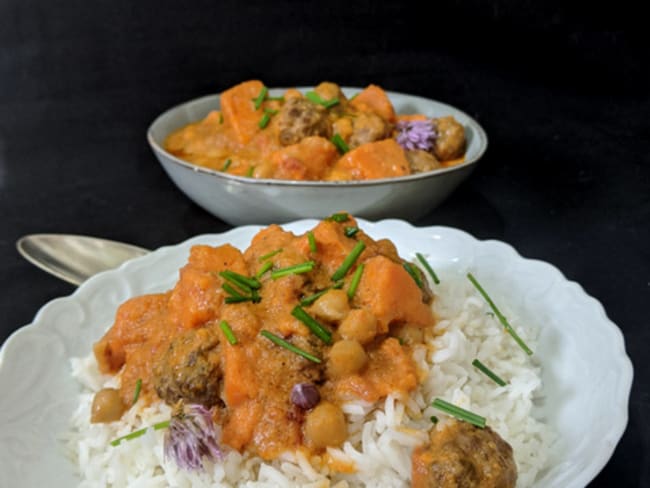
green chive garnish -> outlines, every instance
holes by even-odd
[[[271,261],[266,261],[261,267],[256,274],[256,278],[258,278],[258,279],[265,273],[273,266],[273,262]]]
[[[331,142],[335,145],[340,153],[343,154],[347,153],[349,151],[349,147],[342,137],[337,133],[331,138]]]
[[[325,100],[320,97],[317,92],[313,91],[309,91],[304,96],[312,102],[323,106],[328,109],[340,103],[340,101],[337,97],[329,100]]]
[[[298,264],[275,270],[271,274],[271,279],[277,279],[289,275],[296,274],[300,274],[309,272],[313,270],[315,263],[314,261],[308,261],[303,263]]]
[[[169,427],[170,423],[170,420],[160,422],[156,423],[151,426],[135,431],[121,437],[117,438],[110,442],[113,447],[117,446],[124,440],[131,440],[142,436],[146,433],[149,428],[153,428],[155,430],[160,430]]]
[[[261,262],[265,261],[270,258],[278,254],[283,251],[282,247],[260,257],[259,260]]]
[[[432,406],[458,419],[474,425],[480,428],[484,428],[486,425],[486,419],[483,417],[449,403],[439,398],[437,398],[433,401]]]
[[[474,359],[472,365],[474,366],[491,379],[500,386],[506,386],[506,382],[493,372],[478,359]]]
[[[351,101],[358,96],[360,92],[357,92],[354,94],[349,98],[348,97],[348,101]]]
[[[271,101],[279,101],[284,102],[285,100],[284,96],[268,96],[267,95],[266,100]]]
[[[223,113],[220,113],[219,116],[219,123],[222,124],[224,123],[224,120]]]
[[[247,171],[245,176],[250,178],[251,176],[252,178],[253,174],[255,168],[254,166],[250,166]]]
[[[231,328],[228,323],[224,320],[222,320],[219,325],[229,343],[233,345],[237,344],[237,340]]]
[[[312,317],[303,309],[299,306],[295,306],[291,313],[291,314],[309,328],[311,332],[318,337],[327,344],[331,344],[331,333],[326,329]]]
[[[344,281],[342,280],[340,280],[336,282],[331,288],[336,289],[341,289],[344,285]]]
[[[318,363],[322,363],[321,359],[299,348],[288,342],[276,335],[266,330],[262,330],[260,334],[273,342],[278,345],[303,357],[313,362]]]
[[[228,293],[233,296],[238,297],[243,297],[244,295],[234,288],[233,288],[229,283],[225,282],[222,284],[222,288]],[[248,288],[246,291],[249,293],[252,293],[252,289]]]
[[[486,292],[471,273],[467,273],[467,277],[472,283],[490,306],[497,317],[506,330],[513,338],[525,353],[532,356],[533,352],[518,335],[513,328],[502,314]]]
[[[253,296],[230,296],[225,298],[225,300],[224,300],[226,304],[230,304],[246,302],[250,301],[253,302],[255,301]]]
[[[356,260],[366,247],[364,241],[358,241],[353,249],[340,266],[331,277],[332,281],[337,281],[343,278],[352,266]]]
[[[329,220],[332,221],[339,223],[345,222],[349,220],[349,214],[344,212],[338,212],[340,213],[335,213],[330,216],[325,220]]]
[[[315,238],[312,231],[308,231],[307,235],[311,252],[317,252],[317,246]]]
[[[300,305],[305,306],[311,305],[313,303],[319,298],[332,288],[329,287],[325,289],[314,294],[304,298],[299,301]]]
[[[232,162],[232,160],[231,159],[227,159],[224,164],[221,170],[222,172],[226,172],[229,168]]]
[[[421,253],[416,253],[416,256],[420,262],[430,275],[432,278],[435,284],[439,284],[440,283],[439,279],[434,271]]]
[[[419,269],[412,264],[407,262],[403,263],[404,270],[406,270],[416,283],[418,287],[422,289],[424,286],[420,275],[419,274]]]
[[[139,378],[138,379],[136,382],[134,397],[132,403],[132,405],[135,405],[139,397],[142,385],[142,380],[143,379]]]
[[[255,99],[253,99],[255,110],[258,110],[261,106],[268,93],[268,88],[265,86],[263,86],[258,95]]]
[[[352,299],[356,291],[360,281],[364,268],[364,264],[360,264],[355,271],[353,276],[349,287],[347,291],[347,294],[350,299]]]
[[[258,123],[258,126],[262,129],[263,129],[267,126],[270,121],[271,116],[270,115],[268,112],[265,112],[262,117]]]
[[[359,228],[357,227],[348,226],[344,228],[344,233],[346,237],[353,237],[359,230]]]
[[[432,416],[431,415],[430,420],[433,424],[437,424],[439,420],[438,417],[434,416]]]
[[[258,289],[261,287],[261,283],[255,278],[250,278],[230,270],[226,270],[218,273],[225,279],[237,285],[241,288],[246,289],[246,287],[254,289]]]

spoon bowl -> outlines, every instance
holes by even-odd
[[[30,234],[19,239],[16,244],[17,249],[22,256],[30,262],[45,271],[63,280],[78,286],[91,276],[100,272],[114,268],[126,261],[149,253],[147,249],[124,243],[95,237],[67,234]]]

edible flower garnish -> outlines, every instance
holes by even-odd
[[[305,410],[315,407],[320,401],[320,393],[316,386],[310,383],[297,383],[292,388],[290,395],[290,399],[293,404]]]
[[[399,121],[396,126],[398,133],[396,139],[398,144],[407,150],[422,150],[430,152],[432,150],[435,139],[437,135],[430,120],[416,120],[412,121]]]
[[[219,447],[218,442],[219,433],[216,428],[210,410],[201,405],[193,404],[186,406],[173,416],[164,437],[164,453],[166,459],[172,459],[180,468],[188,470],[200,470],[204,468],[203,459],[207,458],[214,461],[222,459],[224,454]]]

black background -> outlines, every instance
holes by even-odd
[[[161,111],[188,99],[220,91],[245,79],[260,78],[269,86],[312,85],[324,79],[358,87],[374,82],[389,90],[412,93],[453,104],[475,117],[487,132],[491,145],[473,175],[440,207],[414,225],[442,224],[461,228],[482,239],[491,238],[507,241],[526,257],[549,261],[602,302],[610,318],[623,330],[635,370],[628,427],[611,461],[590,486],[649,486],[650,326],[647,309],[650,298],[650,81],[644,16],[627,2],[553,4],[524,1],[427,2],[428,9],[410,2],[212,1],[197,2],[0,0],[0,341],[4,341],[16,328],[30,322],[40,306],[53,298],[71,293],[74,289],[26,263],[15,251],[15,239],[26,233],[61,232],[97,235],[152,248],[177,243],[195,234],[222,231],[230,227],[189,202],[166,177],[145,142],[146,127]]]

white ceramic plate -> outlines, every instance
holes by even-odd
[[[193,122],[203,119],[210,111],[219,109],[220,95],[211,95],[192,100],[172,108],[157,117],[147,131],[147,139],[158,160],[171,179],[189,198],[212,214],[233,225],[286,222],[302,218],[321,218],[343,209],[356,216],[374,220],[385,218],[405,218],[411,221],[425,215],[446,199],[461,182],[468,177],[487,148],[487,137],[482,127],[466,113],[450,105],[426,98],[389,91],[388,95],[397,113],[404,114],[421,113],[429,117],[451,115],[465,127],[467,145],[464,163],[433,171],[400,177],[371,180],[335,182],[259,179],[236,176],[195,165],[174,156],[163,149],[165,139],[173,131]],[[347,97],[359,92],[361,88],[342,87]],[[285,89],[277,88],[269,91],[272,96],[281,95]],[[303,92],[312,88],[300,87]]]
[[[403,257],[410,259],[417,252],[425,253],[436,270],[463,275],[471,269],[497,302],[505,303],[520,317],[535,321],[541,331],[536,354],[542,364],[546,400],[538,415],[545,417],[560,437],[551,454],[551,466],[534,486],[574,488],[584,487],[608,461],[627,424],[627,409],[632,377],[632,365],[626,354],[621,332],[607,317],[600,303],[586,294],[578,284],[566,280],[556,268],[546,263],[522,258],[511,246],[498,241],[480,241],[461,231],[445,227],[414,227],[401,220],[386,220],[372,223],[359,219],[360,226],[374,238],[391,238]],[[70,375],[69,357],[89,355],[92,345],[112,323],[118,305],[131,296],[167,290],[173,286],[193,244],[201,243],[219,245],[227,242],[245,249],[260,226],[245,226],[220,234],[199,236],[175,246],[162,248],[88,280],[70,296],[51,301],[38,312],[33,323],[18,330],[8,339],[0,353],[0,486],[68,488],[79,483],[57,437],[66,430],[79,387]],[[316,220],[301,220],[283,226],[296,233],[302,233],[316,224]]]

